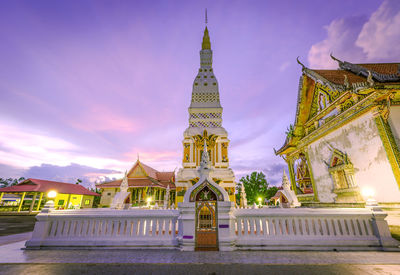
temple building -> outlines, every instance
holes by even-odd
[[[294,125],[289,127],[285,143],[276,153],[288,163],[291,185],[302,205],[330,205],[362,206],[368,198],[373,198],[382,203],[400,203],[400,63],[354,64],[332,57],[338,64],[338,70],[321,70],[309,69],[302,64],[302,74],[300,78],[296,115]]]
[[[41,210],[45,203],[45,202],[49,200],[48,195],[49,191],[55,191],[56,196],[50,199],[54,201],[55,209],[66,209],[89,208],[93,206],[94,197],[99,196],[99,194],[93,192],[78,184],[75,184],[45,180],[29,178],[29,179],[24,180],[16,185],[0,188],[0,211],[17,211],[15,212],[27,211],[32,212]],[[17,198],[13,201],[7,200],[3,201],[3,197],[11,194]]]
[[[127,173],[128,183],[130,195],[125,203],[130,204],[133,206],[142,206],[148,203],[162,205],[168,188],[170,191],[170,205],[174,204],[175,194],[175,187],[174,183],[175,179],[174,172],[160,172],[149,166],[143,163],[138,159],[132,167]],[[100,207],[105,207],[110,206],[116,193],[120,191],[120,186],[123,179],[102,183],[95,186],[100,189],[102,194],[100,202]]]
[[[222,108],[220,102],[218,83],[213,71],[212,62],[212,53],[209,33],[206,26],[204,33],[200,55],[200,67],[193,83],[191,103],[189,109],[189,127],[184,131],[182,168],[177,172],[176,183],[176,203],[182,202],[186,191],[199,180],[198,168],[199,168],[205,140],[207,146],[211,164],[211,172],[210,177],[217,183],[226,190],[231,201],[235,201],[235,177],[233,172],[229,167],[229,161],[228,152],[229,144],[228,133],[222,126]]]

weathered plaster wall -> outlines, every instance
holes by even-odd
[[[347,154],[354,167],[355,172],[354,176],[355,184],[359,186],[361,190],[366,187],[372,188],[375,193],[375,197],[378,202],[400,202],[400,191],[394,177],[390,164],[388,160],[374,120],[371,113],[368,113],[334,131],[322,138],[316,141],[309,146],[309,157],[320,202],[333,202],[336,195],[333,192],[333,181],[330,175],[326,163],[330,160],[332,153],[328,146],[328,143],[335,148]]]
[[[389,123],[389,124],[391,127],[393,135],[396,141],[398,146],[400,146],[400,106],[393,106],[390,108]]]

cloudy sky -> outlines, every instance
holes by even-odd
[[[294,120],[298,83],[302,68],[295,62],[298,55],[306,66],[313,68],[335,68],[336,64],[330,60],[329,53],[351,62],[400,62],[400,1],[393,0],[293,1],[99,1],[0,1],[0,177],[14,177],[21,176],[72,182],[81,177],[87,185],[101,179],[116,177],[133,164],[139,153],[141,161],[161,171],[172,170],[181,166],[183,132],[188,125],[188,108],[190,101],[192,83],[199,67],[199,53],[204,26],[204,9],[208,8],[209,28],[214,56],[214,71],[219,82],[221,102],[224,108],[223,125],[228,131],[231,142],[230,163],[238,178],[254,170],[263,171],[271,184],[280,182],[284,162],[273,154],[273,148],[279,148],[284,142],[286,129]]]

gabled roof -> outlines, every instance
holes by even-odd
[[[52,181],[36,179],[29,178],[16,185],[0,188],[0,192],[43,192],[45,193],[51,190],[57,191],[57,193],[68,194],[90,195],[97,196],[101,196],[94,192],[90,191],[84,187],[78,184],[74,184],[61,182]]]
[[[131,177],[132,171],[133,173],[136,169],[140,169],[141,168],[144,172],[145,176],[148,176],[155,179],[157,178],[156,174],[158,171],[151,167],[143,163],[138,159],[129,171],[128,174],[128,178]]]
[[[165,188],[170,187],[170,189],[176,189],[174,184],[175,180],[175,172],[160,172],[153,168],[139,161],[139,158],[132,167],[127,174],[128,174],[128,183],[129,187],[160,187]],[[123,179],[102,183],[96,186],[100,188],[104,188],[119,187]],[[138,176],[132,175],[136,169],[140,169]],[[142,173],[143,171],[143,175],[139,175]]]
[[[332,59],[338,62],[339,68],[336,70],[326,70],[312,69],[306,68],[298,59],[298,63],[302,66],[302,74],[299,87],[298,95],[296,116],[294,126],[294,136],[286,139],[284,145],[279,149],[274,152],[279,155],[285,152],[292,147],[295,147],[296,142],[301,138],[304,124],[308,121],[313,113],[312,108],[314,97],[315,87],[321,84],[326,86],[330,93],[340,95],[349,90],[366,89],[377,87],[374,83],[379,83],[380,87],[387,84],[392,85],[400,85],[400,63],[378,63],[354,64],[344,61],[339,60],[331,55]]]

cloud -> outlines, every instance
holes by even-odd
[[[21,168],[16,167],[9,165],[0,163],[0,178],[17,178],[21,177],[25,170]]]
[[[364,24],[358,38],[355,43],[357,46],[361,47],[363,51],[366,55],[368,60],[399,61],[400,57],[400,47],[398,46],[400,43],[400,1],[396,0],[385,0],[377,11],[372,14],[368,22]]]
[[[282,72],[283,72],[290,66],[291,62],[287,61],[283,63],[282,63],[279,68],[279,71]]]
[[[362,16],[356,16],[337,19],[333,21],[326,27],[327,33],[327,38],[313,45],[308,54],[309,67],[313,68],[324,69],[337,68],[337,64],[328,56],[332,52],[340,59],[352,62],[397,62],[400,58],[400,47],[396,46],[400,44],[400,1],[392,0],[386,0],[381,5],[369,18]]]
[[[93,167],[72,163],[66,166],[61,166],[43,163],[39,166],[34,166],[29,168],[24,171],[22,175],[26,178],[36,178],[41,179],[58,181],[71,183],[75,183],[77,179],[81,179],[83,181],[83,185],[87,187],[94,187],[95,182],[107,180],[113,178],[117,178],[121,176],[123,172],[119,171],[110,169],[98,169]]]
[[[330,58],[330,53],[334,53],[335,56],[345,60],[355,60],[357,61],[365,58],[365,54],[363,53],[361,48],[355,45],[355,42],[361,30],[363,25],[366,21],[366,16],[353,16],[355,17],[343,18],[332,21],[329,26],[325,26],[327,33],[327,38],[324,40],[312,46],[308,54],[309,67],[313,68],[324,69],[337,68],[337,63]]]

